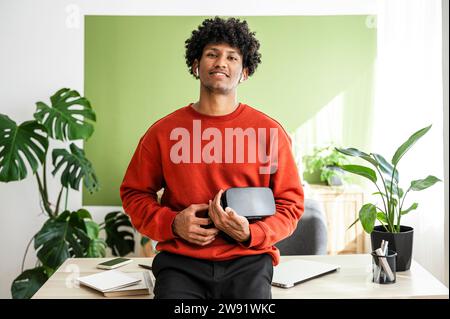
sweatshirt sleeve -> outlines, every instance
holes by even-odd
[[[276,207],[276,214],[250,224],[250,239],[243,243],[241,243],[244,247],[258,249],[262,249],[273,246],[276,243],[291,235],[297,227],[297,224],[304,211],[304,193],[297,167],[292,153],[291,142],[289,137],[282,128],[280,130],[278,160],[275,173],[271,177],[271,188],[274,195]]]
[[[122,183],[120,189],[120,195],[125,213],[128,214],[134,227],[142,234],[152,239],[160,242],[172,239],[176,237],[173,233],[172,228],[173,221],[177,213],[168,207],[160,205],[157,200],[157,192],[162,188],[164,179],[162,170],[160,149],[155,135],[153,135],[150,128],[145,135],[141,138],[127,169]]]

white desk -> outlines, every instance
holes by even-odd
[[[414,260],[409,271],[397,273],[396,283],[385,285],[376,284],[372,282],[371,267],[371,256],[366,254],[358,255],[310,256],[288,256],[282,257],[281,262],[296,258],[339,264],[341,268],[336,272],[302,283],[292,288],[287,289],[272,287],[272,298],[277,299],[323,299],[394,298],[449,298],[449,290]],[[84,287],[79,287],[74,284],[76,277],[86,275],[101,271],[95,265],[110,258],[81,258],[79,259],[68,259],[42,287],[33,297],[34,299],[53,298],[105,298],[100,294]],[[132,258],[136,261],[119,269],[126,272],[143,271],[137,263],[151,264],[153,258]],[[130,298],[152,298],[152,296],[134,296]]]

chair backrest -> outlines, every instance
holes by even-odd
[[[326,218],[322,204],[316,200],[310,199],[305,199],[305,209],[303,215],[299,221],[296,229],[291,236],[286,238],[275,245],[280,251],[280,255],[322,255],[327,254],[327,231]]]

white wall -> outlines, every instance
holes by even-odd
[[[300,0],[296,1],[290,0],[246,0],[212,1],[208,2],[199,0],[156,1],[80,0],[0,0],[0,112],[7,114],[18,122],[31,119],[35,108],[34,103],[39,100],[47,101],[50,94],[64,86],[83,91],[83,58],[84,42],[83,14],[117,15],[316,15],[339,14],[376,14],[376,0]],[[0,298],[10,298],[10,283],[19,273],[23,254],[28,241],[40,227],[45,219],[40,215],[37,189],[35,179],[30,177],[25,181],[7,184],[0,183],[0,259],[2,263],[0,271]],[[447,28],[444,37],[447,46],[444,50],[446,89],[445,116],[446,191],[448,195],[448,59],[448,0],[443,0],[445,7]],[[81,207],[81,194],[72,193],[69,198],[69,209],[76,209]],[[447,277],[448,284],[448,199],[445,213]],[[94,209],[96,220],[103,219],[103,214],[114,208]],[[33,267],[35,260],[33,248],[26,263],[27,267]],[[57,193],[56,184],[50,186],[50,194]]]
[[[68,29],[65,25],[65,3],[61,1],[44,1],[37,5],[35,1],[0,1],[0,95],[1,103],[0,112],[6,114],[17,122],[32,119],[36,101],[47,101],[50,94],[62,86],[83,89],[83,45],[83,34],[78,30]],[[0,243],[0,258],[2,262],[0,278],[0,297],[10,298],[10,286],[13,279],[19,274],[23,253],[28,242],[41,226],[45,218],[40,214],[36,181],[33,176],[29,176],[25,181],[6,184],[0,182],[0,216],[1,220]],[[75,208],[80,206],[81,196],[73,193],[70,197],[70,207]],[[34,267],[35,260],[33,247],[26,265],[29,269]],[[50,186],[50,194],[56,193],[55,186]]]
[[[445,187],[444,193],[448,195],[445,196],[445,209],[444,232],[444,242],[445,240],[444,249],[445,259],[444,284],[449,288],[449,0],[442,0],[442,21],[443,29],[442,27],[443,50],[442,58],[443,64],[443,88],[444,94],[443,98],[444,118],[444,165]]]

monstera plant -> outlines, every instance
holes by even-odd
[[[88,100],[76,91],[64,87],[50,97],[51,106],[37,101],[33,120],[23,122],[19,125],[5,114],[0,114],[0,182],[21,181],[31,174],[35,176],[40,198],[41,210],[48,218],[42,227],[31,239],[26,249],[22,264],[22,273],[12,282],[11,291],[13,298],[30,298],[68,257],[105,257],[107,247],[111,248],[113,256],[123,256],[134,251],[134,239],[132,226],[127,216],[122,212],[118,211],[107,214],[104,222],[99,224],[94,221],[90,213],[84,209],[73,211],[67,210],[67,205],[69,189],[80,191],[81,181],[86,189],[91,193],[99,190],[99,184],[92,164],[85,156],[84,151],[72,142],[68,148],[57,148],[52,150],[51,157],[53,168],[51,174],[55,179],[58,174],[61,186],[58,193],[54,195],[52,201],[47,184],[47,169],[50,139],[64,141],[87,140],[93,133],[96,116]],[[33,241],[38,260],[35,268],[24,270],[24,263],[29,247]],[[106,239],[99,237],[102,229],[106,235]],[[61,206],[64,191],[64,210]]]

